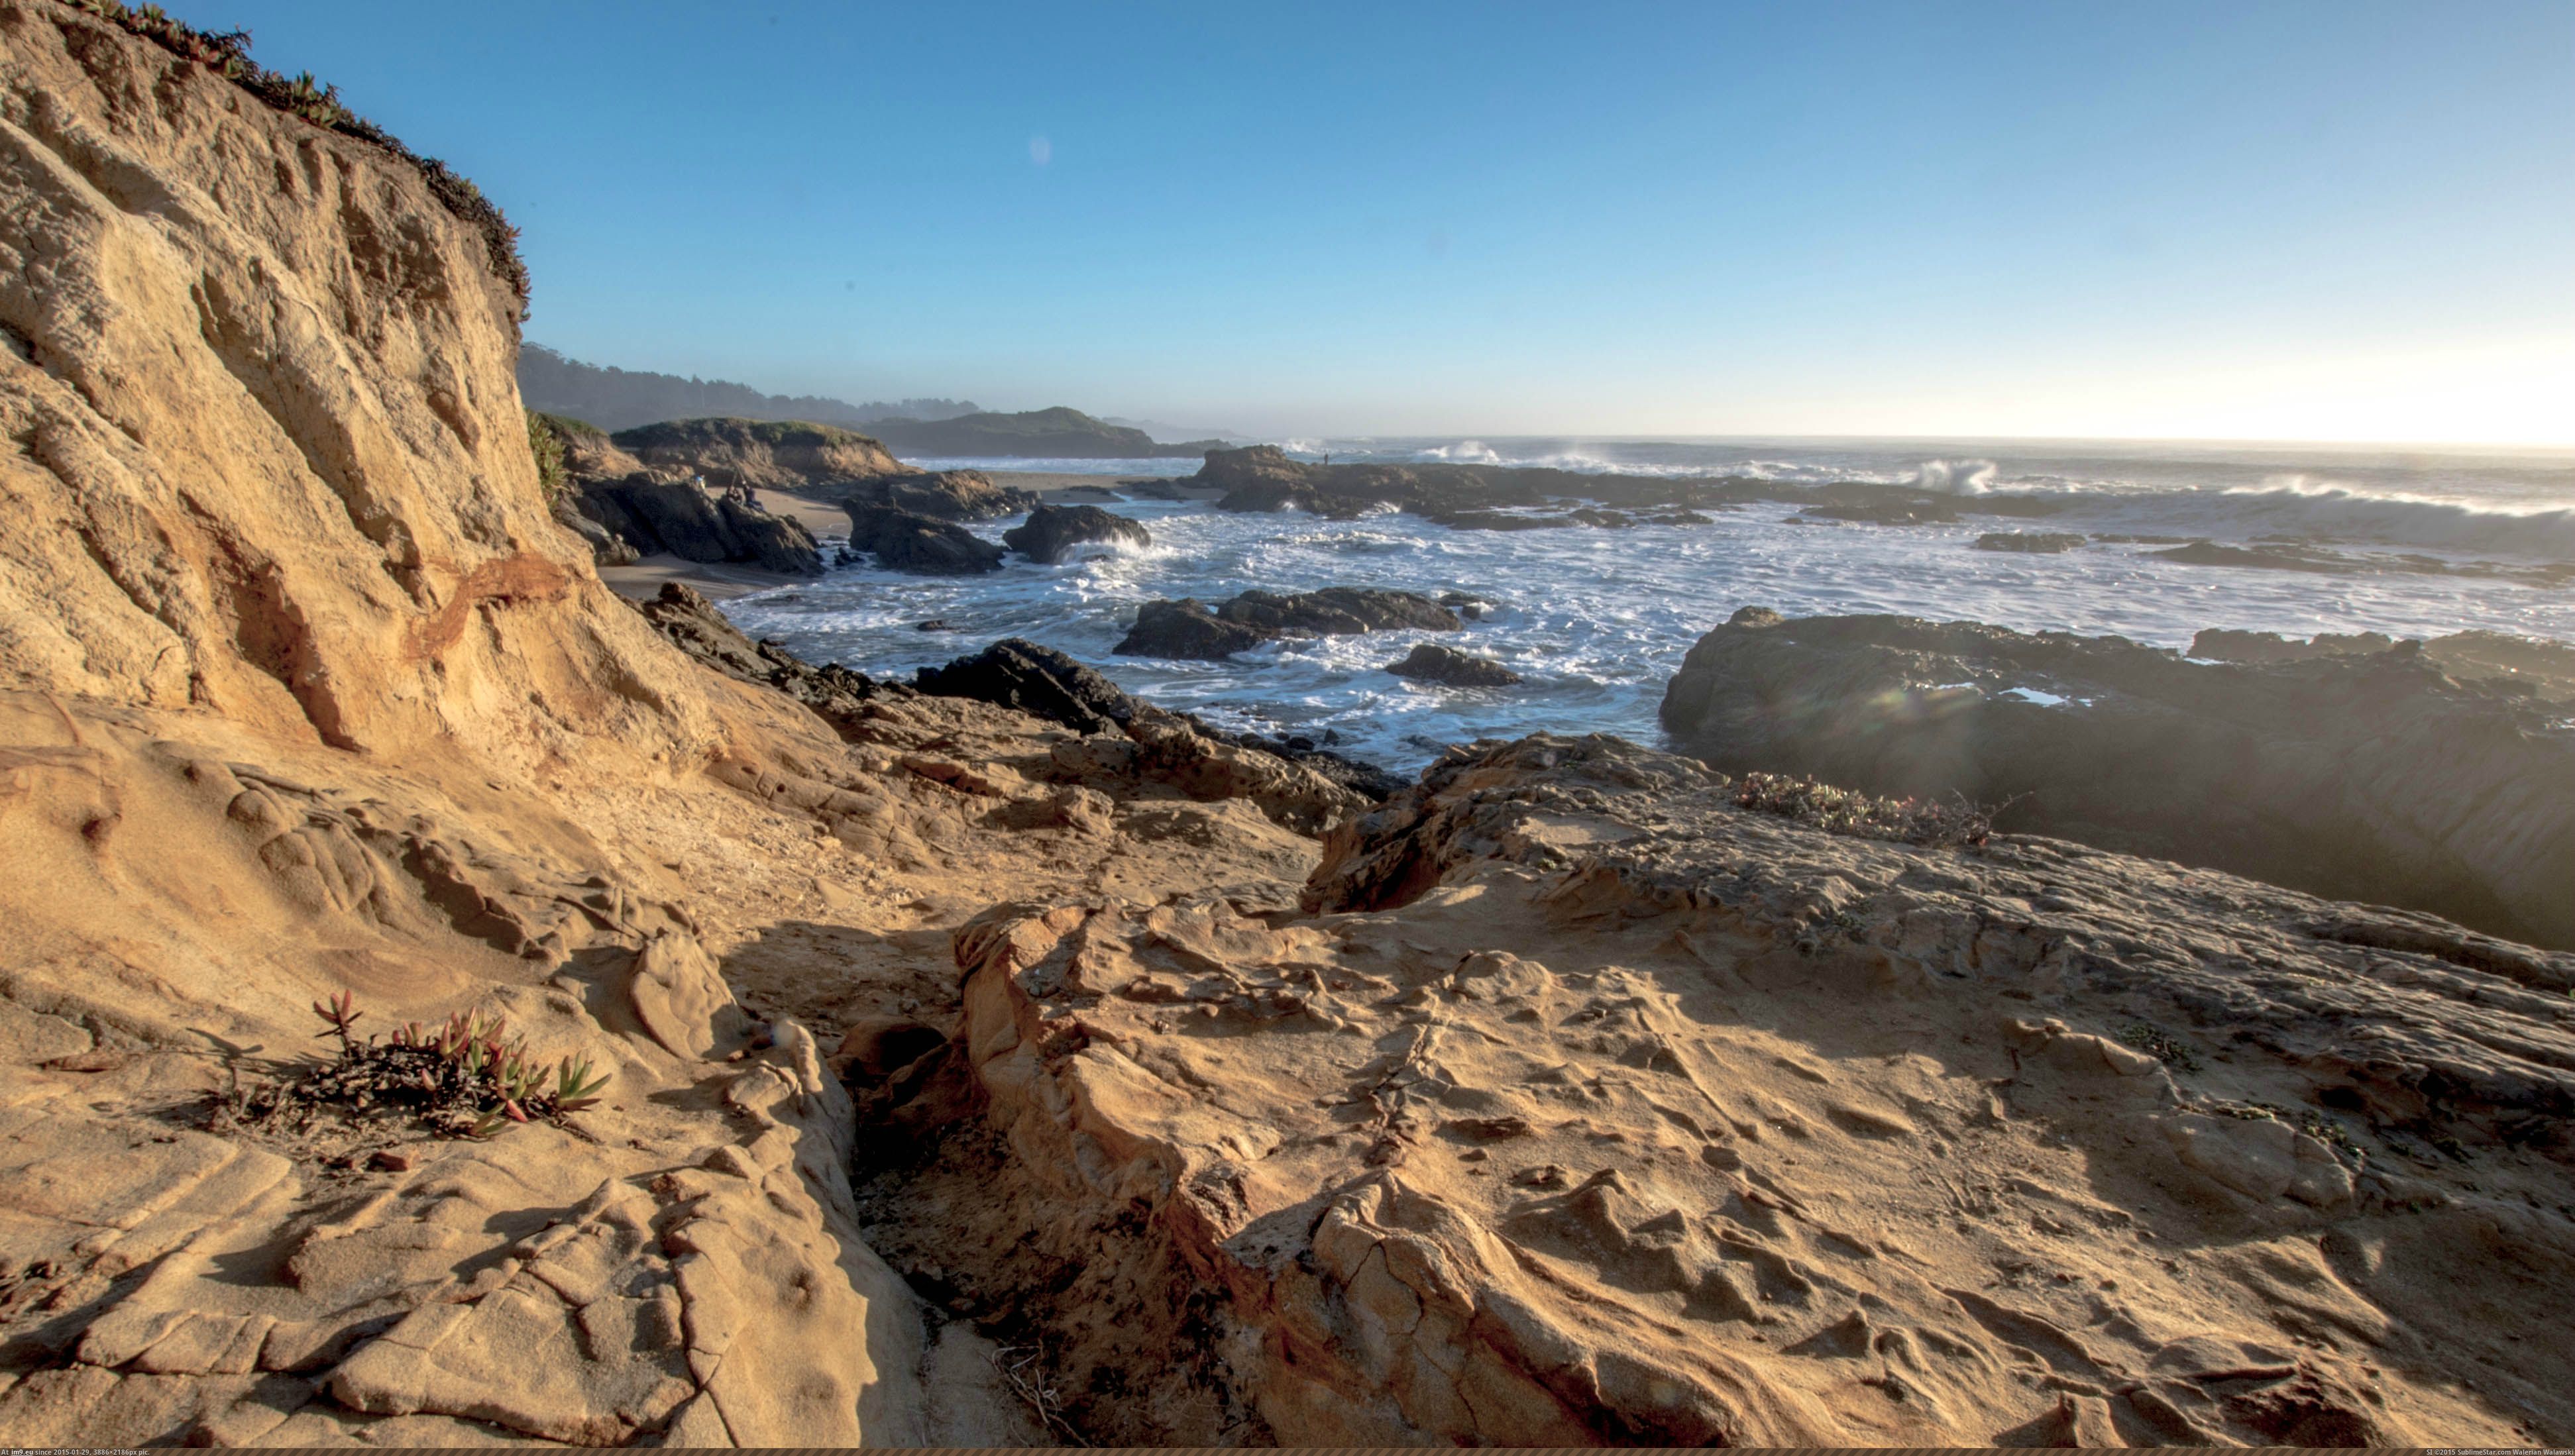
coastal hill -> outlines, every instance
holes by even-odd
[[[616,447],[651,467],[706,474],[710,480],[766,488],[793,488],[865,480],[900,472],[904,469],[879,440],[853,431],[807,422],[715,418],[670,421],[617,432],[611,437]]]
[[[524,298],[507,239],[424,164],[164,16],[99,0],[0,0],[0,1445],[178,1445],[2154,1444],[2565,1446],[2575,1425],[2554,1328],[2575,1275],[2575,958],[2211,871],[1809,791],[1805,796],[1607,737],[1458,747],[1388,797],[1158,711],[1046,648],[1008,641],[905,686],[755,644],[679,582],[639,607],[615,598],[546,499],[513,371]]]
[[[529,408],[590,421],[611,432],[666,421],[698,417],[734,417],[757,420],[806,421],[845,427],[865,427],[887,419],[934,420],[975,413],[977,406],[969,401],[922,399],[856,404],[825,397],[767,395],[743,384],[582,363],[540,344],[524,345],[515,368],[522,396]]]
[[[891,448],[912,456],[966,457],[1108,459],[1191,458],[1225,446],[1222,440],[1210,440],[1171,444],[1158,443],[1140,429],[1112,425],[1066,406],[1014,414],[976,413],[943,420],[886,420],[875,422],[870,429]]]

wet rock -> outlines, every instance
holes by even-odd
[[[1977,550],[2034,554],[2055,554],[2082,548],[2088,541],[2084,535],[2072,533],[2003,532],[1982,534],[1973,545]]]
[[[1090,505],[1063,507],[1041,505],[1032,510],[1026,522],[1003,535],[1006,546],[1041,564],[1061,563],[1072,548],[1085,543],[1123,543],[1141,548],[1151,545],[1151,535],[1142,524]]]
[[[1520,675],[1489,660],[1468,655],[1437,645],[1423,644],[1415,647],[1407,657],[1386,667],[1384,671],[1397,677],[1455,687],[1482,688],[1509,686],[1523,681]]]
[[[938,668],[918,669],[915,687],[928,695],[973,699],[1019,710],[1086,733],[1114,733],[1136,715],[1138,704],[1106,678],[1060,652],[1024,640],[1012,639],[993,644],[981,653]]]
[[[2209,865],[2320,893],[2423,909],[2495,934],[2560,947],[2575,945],[2575,904],[2561,887],[2575,880],[2575,735],[2555,726],[2552,705],[2449,678],[2417,649],[2249,666],[2203,665],[2116,638],[2089,639],[1888,616],[1732,623],[1700,639],[1669,686],[1660,712],[1664,727],[1721,769],[1799,772],[1870,792],[2009,801],[1996,826]]]
[[[1806,507],[1804,514],[1815,519],[1891,526],[1953,523],[1958,519],[1958,510],[1948,503],[1923,500],[1890,500],[1859,504],[1831,504]]]
[[[1281,594],[1258,590],[1244,592],[1216,610],[1224,621],[1251,626],[1271,636],[1346,635],[1385,630],[1459,631],[1463,624],[1453,612],[1418,594],[1375,589],[1329,588],[1304,593]]]
[[[1450,609],[1417,594],[1373,589],[1329,588],[1295,595],[1250,590],[1212,610],[1194,599],[1148,603],[1140,610],[1136,625],[1113,652],[1124,655],[1217,661],[1277,639],[1403,629],[1439,631],[1462,631],[1463,623]]]
[[[1141,607],[1134,625],[1113,651],[1118,655],[1219,662],[1270,641],[1275,635],[1246,624],[1221,619],[1216,612],[1194,599],[1152,601]]]
[[[2346,575],[2364,570],[2364,563],[2340,553],[2286,544],[2229,545],[2203,541],[2147,553],[2154,558],[2188,565],[2292,571],[2315,574]]]
[[[917,575],[981,575],[1000,570],[1006,549],[977,537],[953,523],[891,507],[853,504],[846,507],[852,520],[851,547],[874,555],[883,569]]]
[[[2288,639],[2278,634],[2211,629],[2197,633],[2187,656],[2205,660],[2252,664],[2308,661],[2319,658],[2369,655],[2393,650],[2396,641],[2384,634],[2366,633],[2351,635],[2321,634],[2308,641]]]

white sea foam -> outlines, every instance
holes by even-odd
[[[1986,494],[1991,488],[1997,474],[1997,466],[1990,460],[1929,460],[1917,467],[1913,479],[1908,483],[1919,489],[1940,494],[1974,496]]]
[[[2192,566],[2119,544],[2036,557],[1972,550],[1981,532],[2014,529],[2251,539],[2281,533],[2471,561],[2575,560],[2575,457],[2514,462],[2283,461],[2261,453],[2061,447],[2046,455],[1996,442],[1930,447],[1440,439],[1436,441],[1298,441],[1341,460],[1426,461],[1431,450],[1478,451],[1503,464],[1595,465],[1627,475],[1744,476],[1787,482],[1947,483],[1967,512],[1955,526],[1822,529],[1784,524],[1789,508],[1721,512],[1705,527],[1461,532],[1395,513],[1334,522],[1297,514],[1232,515],[1194,504],[1133,501],[1110,508],[1148,525],[1152,547],[1107,549],[1050,569],[1017,561],[988,578],[928,580],[859,569],[727,605],[754,636],[782,636],[798,653],[898,679],[1013,635],[1056,646],[1150,699],[1266,730],[1339,734],[1349,750],[1399,768],[1424,762],[1433,743],[1543,729],[1616,732],[1654,742],[1661,690],[1697,636],[1749,603],[1797,615],[1877,611],[2128,638],[2183,649],[2201,628],[2430,636],[2472,628],[2575,642],[2575,593],[2492,579],[2391,573],[2344,577]],[[1277,644],[1230,664],[1170,663],[1112,656],[1138,605],[1156,598],[1224,599],[1252,586],[1290,592],[1332,585],[1471,592],[1499,605],[1446,643],[1503,662],[1528,680],[1508,692],[1459,693],[1400,682],[1381,671],[1426,635],[1399,632]],[[2030,522],[1972,514],[2023,496],[2055,508]],[[924,635],[913,624],[936,617],[955,630]],[[997,541],[1008,521],[972,528]]]

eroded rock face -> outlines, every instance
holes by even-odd
[[[919,575],[980,575],[1000,570],[1006,554],[1004,547],[985,541],[953,523],[895,508],[852,503],[847,508],[852,520],[851,548],[875,555],[883,569]]]
[[[2472,932],[2051,840],[2004,839],[1973,851],[1844,839],[1726,804],[1707,767],[1609,739],[1538,738],[1442,760],[1416,788],[1334,833],[1309,888],[1321,917],[1288,924],[1241,914],[1219,898],[1000,907],[957,937],[967,1008],[954,1055],[975,1090],[949,1104],[1004,1136],[958,1135],[934,1165],[871,1187],[882,1240],[936,1256],[961,1306],[1036,1322],[1073,1420],[1102,1440],[1205,1441],[1225,1432],[1308,1444],[2116,1441],[2386,1440],[2575,1419],[2548,1354],[2496,1339],[2497,1322],[2544,1318],[2575,1261],[2575,1227],[2531,1210],[2565,1200],[2575,1041],[2556,987],[2575,983],[2575,958],[2516,948],[2510,969],[2481,969]],[[906,1206],[956,1218],[943,1242],[901,1223]]]
[[[1880,793],[1961,793],[1986,803],[2014,800],[2001,826],[2223,868],[2308,890],[2430,910],[2498,934],[2575,947],[2575,740],[2543,702],[2448,677],[2418,650],[2254,666],[2202,665],[2118,639],[2082,639],[1885,616],[1732,623],[1703,637],[1666,690],[1661,721],[1682,743],[1721,768],[1795,771]]]
[[[385,151],[267,108],[202,66],[50,0],[0,5],[0,436],[1,515],[0,684],[160,709],[205,711],[314,741],[386,752],[492,728],[495,752],[526,760],[540,749],[517,726],[531,695],[568,709],[557,723],[615,717],[637,742],[687,740],[706,722],[647,710],[610,684],[674,695],[674,663],[592,577],[589,546],[553,521],[538,486],[513,374],[519,297],[490,267],[484,238]]]
[[[681,1440],[690,1444],[923,1439],[922,1332],[914,1297],[859,1239],[846,1182],[850,1105],[793,1017],[747,1018],[717,968],[720,956],[634,803],[671,794],[719,815],[743,801],[697,772],[718,745],[770,756],[838,747],[781,701],[696,669],[594,579],[584,538],[558,524],[539,490],[512,370],[519,300],[473,229],[388,151],[271,109],[208,69],[72,5],[0,0],[0,1437],[15,1445]],[[381,1107],[261,1116],[252,1093],[303,1076],[317,999],[349,993],[360,1039],[462,1012],[507,1017],[534,1057],[590,1059],[608,1090],[573,1126],[515,1123],[487,1141],[448,1139]],[[617,792],[579,809],[594,774]]]
[[[1028,521],[1004,534],[1005,545],[1042,564],[1060,563],[1074,547],[1087,543],[1124,544],[1141,548],[1151,545],[1151,536],[1144,525],[1093,506],[1054,507],[1040,505],[1031,512]]]

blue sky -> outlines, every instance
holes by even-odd
[[[537,285],[529,337],[584,359],[862,399],[931,393],[1271,433],[1977,434],[2575,442],[2575,4],[1998,4],[779,6],[452,0],[433,9],[278,0],[184,0],[173,11],[202,26],[252,28],[263,63],[336,81],[353,107],[475,178],[520,224]]]

